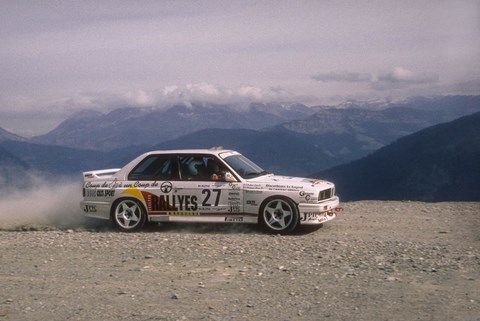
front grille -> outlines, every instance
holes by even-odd
[[[329,189],[323,190],[319,192],[318,201],[323,200],[331,198],[333,195],[333,189],[331,188]]]

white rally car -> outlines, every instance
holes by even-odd
[[[84,172],[83,200],[81,206],[86,216],[112,220],[119,229],[125,231],[140,230],[146,221],[167,222],[216,222],[259,223],[269,230],[280,233],[293,231],[299,224],[320,224],[335,218],[339,203],[339,199],[335,194],[334,184],[321,180],[273,175],[265,171],[257,165],[236,151],[215,148],[211,149],[154,151],[139,156],[121,169],[112,169]]]

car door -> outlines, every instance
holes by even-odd
[[[218,159],[215,155],[205,154],[183,154],[178,157],[179,164],[180,178],[177,185],[177,194],[196,200],[196,211],[199,216],[216,216],[224,220],[223,216],[241,214],[243,210],[243,196],[240,190],[240,183],[230,182],[225,182],[225,174],[228,170],[224,163]]]
[[[175,201],[173,190],[175,183],[179,177],[177,156],[169,154],[153,154],[148,156],[137,165],[128,175],[128,181],[124,186],[123,194],[134,196],[138,199],[143,199],[146,207],[147,212],[150,218],[157,216],[171,215],[178,210]]]

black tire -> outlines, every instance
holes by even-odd
[[[293,232],[299,224],[299,218],[298,209],[295,203],[289,198],[282,196],[274,196],[266,199],[262,204],[259,211],[259,223],[267,232],[274,233],[284,234]]]
[[[114,225],[120,230],[124,232],[133,232],[142,229],[145,224],[147,220],[147,216],[146,211],[142,203],[135,199],[131,198],[123,198],[116,201],[113,205],[111,209],[111,219]]]

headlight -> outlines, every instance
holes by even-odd
[[[331,198],[334,194],[334,188],[328,188],[330,189],[326,189],[319,192],[318,199],[319,201]]]

